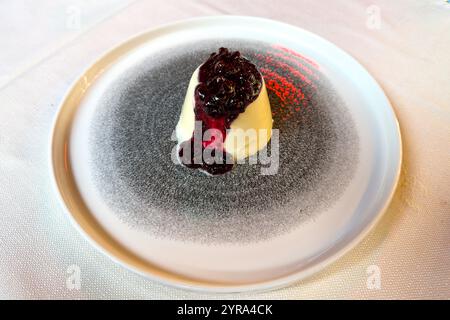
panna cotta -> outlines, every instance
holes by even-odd
[[[244,57],[237,51],[232,52],[225,48],[220,48],[217,53],[212,53],[206,62],[199,66],[194,72],[191,78],[176,129],[176,134],[178,142],[178,158],[180,163],[190,168],[199,169],[212,175],[225,173],[231,170],[235,163],[255,154],[266,146],[272,135],[272,114],[269,100],[263,77],[254,64]]]

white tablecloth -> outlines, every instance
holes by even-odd
[[[450,298],[450,10],[450,5],[445,0],[385,1],[368,0],[360,1],[256,1],[173,0],[155,1],[26,1],[9,0],[0,2],[0,298],[225,298],[220,295],[206,295],[167,287],[145,279],[119,266],[98,252],[74,229],[52,190],[49,169],[49,137],[52,121],[62,98],[72,81],[90,64],[104,52],[137,33],[160,24],[195,16],[225,14],[260,16],[280,20],[309,30],[330,40],[357,58],[378,80],[391,100],[400,121],[404,144],[404,163],[400,185],[388,211],[369,237],[343,258],[313,277],[284,289],[258,294],[227,295],[226,298]],[[79,269],[81,278],[79,290],[66,284],[74,266]],[[377,289],[367,285],[368,274],[374,271],[380,270],[381,286]]]

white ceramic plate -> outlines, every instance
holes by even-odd
[[[388,205],[398,180],[401,161],[401,142],[398,123],[388,100],[377,83],[357,61],[331,43],[309,32],[283,23],[258,18],[225,16],[188,20],[160,27],[137,36],[111,51],[89,68],[72,87],[62,104],[52,134],[51,162],[57,190],[73,222],[94,245],[117,262],[141,274],[164,283],[191,289],[220,292],[263,290],[283,286],[311,275],[337,259],[359,242],[376,223]],[[273,126],[280,129],[280,172],[271,176],[260,176],[258,167],[243,166],[224,176],[212,178],[173,164],[170,160],[170,151],[175,144],[171,137],[190,76],[197,65],[220,46],[227,46],[242,52],[262,69],[269,91],[275,121]],[[300,103],[292,96],[282,100],[280,96],[290,84],[295,87]]]

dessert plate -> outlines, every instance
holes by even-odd
[[[51,144],[51,168],[59,195],[75,225],[100,250],[126,267],[152,279],[183,288],[219,292],[262,290],[283,286],[311,275],[337,259],[359,242],[377,222],[389,203],[398,180],[401,161],[401,141],[398,123],[388,100],[378,84],[358,62],[336,46],[312,33],[283,23],[258,18],[225,16],[194,19],[171,24],[143,33],[112,50],[85,71],[66,96],[55,121]],[[265,159],[255,164],[241,164],[225,175],[211,177],[173,163],[173,151],[177,144],[174,132],[191,74],[210,54],[222,46],[239,51],[257,65],[265,79],[278,136]]]

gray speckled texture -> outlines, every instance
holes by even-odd
[[[211,42],[197,43],[187,47],[178,48],[150,57],[117,79],[96,109],[96,114],[90,130],[91,139],[89,148],[94,160],[91,164],[100,193],[115,210],[122,220],[133,227],[140,228],[156,236],[208,243],[261,241],[288,231],[318,214],[341,195],[353,175],[358,159],[358,136],[352,119],[344,104],[321,74],[317,70],[316,91],[300,82],[295,84],[303,87],[309,103],[285,121],[281,120],[281,107],[278,99],[272,92],[268,93],[274,113],[274,128],[280,129],[280,168],[277,174],[270,176],[260,175],[260,166],[238,165],[231,173],[214,177],[172,163],[170,154],[177,142],[170,139],[176,124],[190,77],[195,68],[221,45],[238,50],[260,67],[264,67],[261,61],[255,58],[256,53],[265,54],[275,49],[260,43],[239,43],[234,41],[217,43]],[[192,48],[188,52],[182,48]]]

